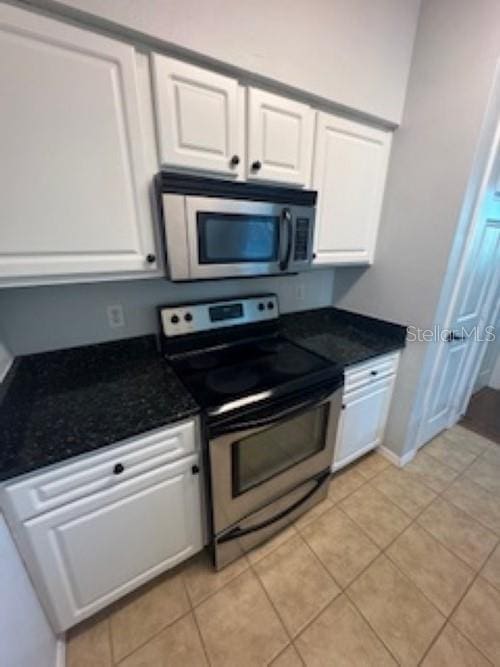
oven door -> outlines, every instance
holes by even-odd
[[[185,197],[185,213],[189,269],[190,279],[206,279],[236,276],[248,276],[280,273],[305,269],[311,262],[312,232],[314,209],[300,206],[287,206],[272,203],[190,196]]]
[[[291,401],[275,403],[251,412],[227,424],[216,427],[209,441],[213,524],[215,536],[245,517],[259,510],[303,483],[330,469],[332,461],[343,388],[337,380]]]

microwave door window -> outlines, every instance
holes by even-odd
[[[199,260],[201,264],[229,264],[247,262],[252,263],[259,262],[272,263],[278,261],[279,247],[279,218],[275,216],[263,216],[236,214],[217,214],[198,212],[197,217]]]

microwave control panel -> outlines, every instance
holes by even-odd
[[[294,246],[294,261],[304,261],[308,260],[309,250],[310,226],[310,222],[309,218],[299,217],[296,220]]]

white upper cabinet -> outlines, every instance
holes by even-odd
[[[226,176],[238,176],[241,172],[243,161],[242,151],[243,145],[240,126],[239,89],[237,80],[161,55],[153,54],[152,58],[154,93],[158,130],[160,161],[163,166],[195,171],[204,171]]]
[[[373,263],[378,225],[381,211],[392,136],[391,132],[373,128],[364,124],[324,113],[319,113],[318,118],[313,175],[313,187],[318,190],[318,204],[315,239],[316,264],[368,264]]]
[[[0,284],[49,282],[97,274],[146,273],[157,270],[153,226],[148,189],[153,175],[146,166],[135,51],[132,46],[3,4],[0,8],[0,87],[2,94],[0,109],[0,196],[2,211],[0,230]]]
[[[310,181],[311,165],[313,148],[314,110],[307,105],[287,98],[254,88],[248,88],[248,138],[247,179],[252,180],[270,181],[298,186],[307,186]]]

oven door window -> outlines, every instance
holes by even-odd
[[[238,496],[278,475],[300,462],[316,454],[325,448],[329,409],[329,403],[320,406],[279,424],[253,434],[232,444],[233,497]]]
[[[246,214],[232,214],[197,212],[197,221],[199,260],[200,264],[229,264],[245,262],[263,262],[270,263],[278,261],[279,247],[279,217],[273,216]]]

